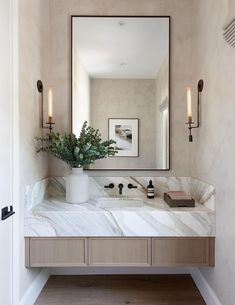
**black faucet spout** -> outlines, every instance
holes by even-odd
[[[118,186],[119,190],[119,194],[122,195],[122,190],[124,186],[121,182]]]

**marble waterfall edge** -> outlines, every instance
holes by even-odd
[[[214,187],[206,183],[190,177],[89,177],[89,183],[90,197],[87,203],[81,204],[67,204],[65,198],[65,190],[66,178],[57,177],[43,180],[27,187],[26,191],[25,234],[26,237],[37,236],[123,236],[215,236],[215,213],[214,201],[215,191]],[[144,199],[145,205],[140,207],[106,208],[101,208],[96,206],[97,199],[101,197],[107,197],[118,196],[118,183],[124,183],[123,196],[140,197]],[[196,208],[169,208],[167,204],[162,200],[163,193],[170,190],[182,190],[192,195],[196,202]],[[156,187],[157,197],[153,200],[146,200],[146,187],[150,179],[151,179]],[[104,189],[104,185],[108,185],[111,182],[115,184],[114,190]],[[138,189],[127,189],[128,182],[137,185]]]

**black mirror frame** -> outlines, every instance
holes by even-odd
[[[73,50],[73,18],[91,17],[112,18],[168,18],[169,22],[169,76],[169,130],[169,154],[168,158],[169,158],[168,162],[169,164],[168,168],[164,169],[154,168],[139,168],[141,169],[135,168],[105,168],[99,169],[101,168],[93,169],[86,169],[86,171],[99,171],[103,172],[112,171],[147,171],[145,172],[152,171],[170,171],[171,169],[171,17],[168,15],[150,15],[147,16],[143,15],[71,15],[71,36],[70,38],[71,44],[70,46],[71,50],[70,54],[71,58],[71,63],[70,67],[71,71],[71,122],[71,133],[72,131],[72,121],[73,115],[72,117],[73,101],[73,72],[72,74],[73,68],[72,70],[73,64],[73,58],[72,54]]]

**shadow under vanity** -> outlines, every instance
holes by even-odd
[[[150,177],[89,177],[90,199],[88,203],[80,204],[68,204],[65,200],[65,178],[54,178],[42,180],[27,188],[26,201],[25,228],[26,254],[26,266],[30,267],[79,266],[214,266],[215,215],[214,206],[214,187],[205,183],[189,177],[159,177],[151,178],[157,189],[157,198],[147,200],[146,189]],[[195,208],[171,208],[163,201],[163,193],[172,190],[184,191],[192,196],[196,202]],[[126,198],[141,198],[145,204],[135,207],[100,207],[98,203],[100,198],[116,198],[122,196]],[[118,183],[123,183],[123,194],[119,195]],[[113,189],[103,188],[110,183],[115,184]],[[126,186],[131,183],[138,187],[135,189],[130,189]]]

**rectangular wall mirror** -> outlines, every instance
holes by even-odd
[[[78,136],[84,121],[88,121],[89,125],[99,129],[104,140],[111,138],[116,141],[118,152],[117,156],[99,160],[88,169],[96,170],[169,170],[170,149],[169,138],[170,115],[169,111],[170,97],[169,93],[170,81],[170,17],[96,17],[72,16],[72,132]]]

